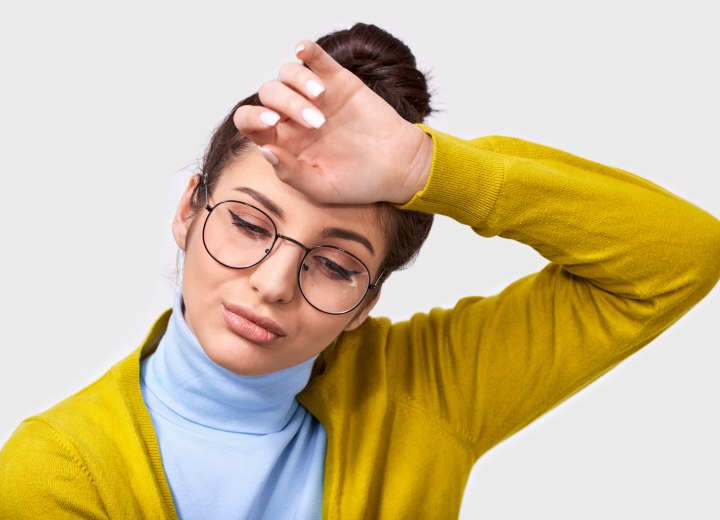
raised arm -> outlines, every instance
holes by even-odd
[[[618,169],[605,166],[553,149],[513,138],[490,137],[467,141],[427,129],[435,141],[432,172],[428,185],[407,204],[407,208],[445,214],[473,228],[481,236],[502,236],[530,245],[551,262],[543,271],[515,282],[496,297],[462,299],[453,309],[432,311],[391,328],[389,344],[413,344],[414,348],[390,350],[388,365],[401,367],[401,372],[393,381],[394,391],[407,396],[422,395],[430,411],[458,428],[480,454],[544,413],[648,343],[694,305],[712,288],[720,275],[720,222],[710,215],[648,181]]]

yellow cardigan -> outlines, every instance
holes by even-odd
[[[423,127],[435,140],[431,176],[426,187],[405,206],[410,209],[445,214],[469,226],[482,236],[500,236],[525,242],[551,261],[542,271],[519,280],[494,297],[466,297],[450,309],[436,309],[395,324],[384,318],[370,318],[357,330],[344,334],[317,359],[310,382],[298,400],[324,424],[327,434],[323,519],[434,519],[457,518],[466,481],[474,463],[486,451],[555,406],[649,342],[709,292],[720,275],[720,221],[644,179],[546,147],[511,138],[490,137],[466,141]],[[0,519],[129,518],[160,519],[176,517],[151,422],[139,387],[139,361],[153,351],[166,326],[168,311],[155,323],[144,345],[93,384],[47,411],[23,422],[0,452]]]

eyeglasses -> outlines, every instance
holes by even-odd
[[[338,315],[350,312],[359,306],[369,291],[376,288],[384,272],[382,272],[372,284],[369,270],[359,258],[339,247],[328,245],[309,247],[290,237],[278,233],[276,225],[270,216],[262,210],[248,203],[228,199],[210,207],[206,181],[203,177],[203,184],[205,189],[207,214],[202,233],[204,247],[210,256],[221,265],[234,269],[245,269],[259,264],[269,256],[279,239],[287,240],[303,249],[305,253],[299,265],[297,278],[300,290],[305,300],[315,309],[328,314]]]

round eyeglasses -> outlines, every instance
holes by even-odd
[[[207,188],[205,185],[207,214],[202,233],[204,247],[210,256],[221,265],[234,269],[243,269],[255,266],[268,257],[279,239],[284,239],[302,248],[305,252],[299,265],[297,278],[301,294],[310,305],[321,312],[336,315],[348,313],[358,307],[370,289],[374,290],[382,277],[382,272],[372,284],[369,270],[361,260],[351,253],[339,247],[328,245],[309,247],[290,237],[278,233],[276,225],[270,216],[262,210],[246,202],[227,200],[210,206],[207,197]]]

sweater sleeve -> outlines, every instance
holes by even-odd
[[[624,171],[599,164],[554,149],[512,138],[498,137],[463,140],[423,127],[434,139],[434,156],[428,185],[403,208],[448,215],[484,237],[498,236],[526,243],[550,261],[541,272],[519,280],[494,297],[465,297],[453,309],[436,309],[392,326],[388,335],[387,366],[393,367],[389,385],[395,398],[410,400],[475,449],[476,457],[569,397],[655,338],[710,291],[720,276],[720,221],[652,183]]]
[[[108,518],[91,476],[73,445],[52,427],[41,420],[30,419],[21,424],[7,442],[0,453],[0,518],[17,520],[46,518],[59,519],[79,519],[96,520]]]

